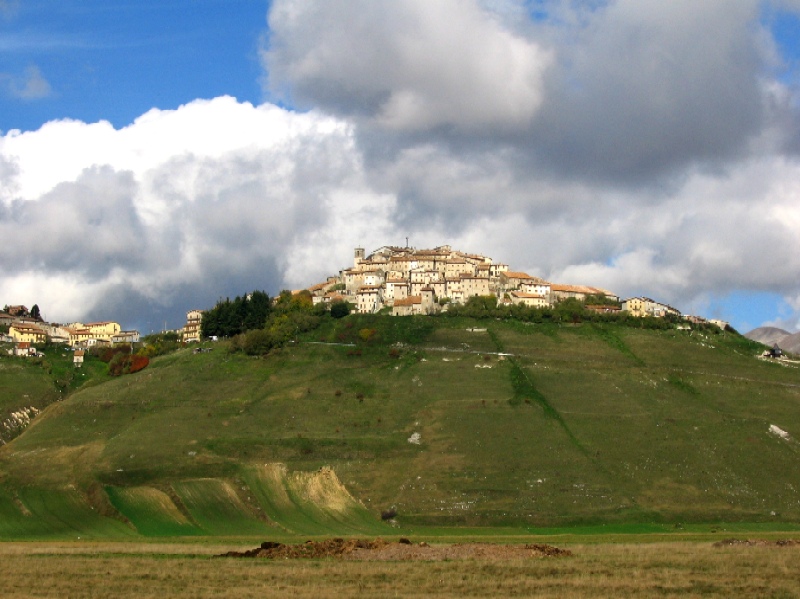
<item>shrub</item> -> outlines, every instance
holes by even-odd
[[[363,342],[368,342],[374,337],[376,333],[376,329],[364,328],[359,330],[359,337]]]
[[[110,363],[114,358],[116,356],[122,354],[129,354],[130,350],[129,346],[118,346],[114,347],[94,347],[88,350],[91,355],[106,363]]]
[[[249,355],[259,355],[267,353],[274,346],[273,336],[270,332],[264,329],[254,329],[240,336],[239,342],[242,350]]]
[[[117,353],[109,363],[109,373],[113,376],[120,376],[124,374],[131,374],[140,371],[149,365],[149,357],[142,355],[134,355]]]
[[[348,302],[342,301],[332,302],[330,309],[330,313],[332,317],[338,319],[346,316],[350,314],[350,306]]]
[[[394,519],[397,515],[397,511],[393,506],[392,508],[385,510],[384,509],[381,513],[381,519],[385,521]]]
[[[149,358],[145,356],[131,355],[128,360],[129,366],[127,372],[128,374],[132,374],[141,370],[142,370],[149,365]]]

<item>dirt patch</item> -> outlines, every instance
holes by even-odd
[[[800,541],[791,539],[770,541],[768,540],[756,540],[734,539],[727,539],[714,543],[713,547],[727,547],[738,546],[761,547],[791,547],[800,546]]]
[[[482,560],[501,560],[572,556],[570,551],[543,544],[507,545],[488,543],[464,543],[448,545],[430,545],[424,542],[413,543],[407,539],[401,539],[396,542],[388,542],[381,539],[372,540],[335,538],[323,541],[308,541],[304,543],[292,545],[275,542],[264,542],[258,548],[242,552],[230,551],[218,557],[243,557],[275,559],[304,559],[335,558],[358,561],[434,561],[471,559]]]
[[[292,490],[305,499],[334,512],[343,513],[355,507],[358,503],[350,494],[338,478],[334,470],[326,466],[315,472],[295,472],[287,479]]]

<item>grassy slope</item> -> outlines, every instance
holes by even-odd
[[[48,345],[39,348],[46,354],[43,358],[19,357],[8,356],[6,352],[13,345],[4,343],[0,348],[0,422],[5,421],[13,412],[32,407],[41,410],[89,382],[95,383],[107,379],[107,365],[88,355],[82,369],[76,369],[73,364],[73,353],[60,346]],[[21,431],[15,428],[7,429],[0,425],[0,440],[7,441],[18,435]]]
[[[10,521],[29,522],[24,491],[76,487],[95,512],[114,514],[144,534],[240,534],[278,530],[302,533],[384,531],[376,515],[394,505],[403,523],[554,526],[600,523],[613,525],[714,521],[800,521],[798,444],[767,434],[772,423],[800,439],[800,370],[756,360],[757,346],[733,334],[706,335],[676,331],[652,331],[593,325],[562,326],[480,321],[351,317],[316,330],[314,340],[354,342],[357,347],[301,344],[262,359],[229,354],[218,345],[212,353],[193,355],[188,349],[155,360],[146,371],[89,388],[49,408],[23,435],[0,452],[0,509]],[[315,470],[330,464],[348,490],[371,514],[351,503],[344,512],[334,510],[340,498],[320,494],[318,510],[294,472]],[[275,462],[289,465],[277,484],[259,469]],[[389,343],[405,341],[400,358],[389,357]],[[358,341],[363,327],[378,330],[372,342]],[[419,446],[406,441],[415,431],[421,435]],[[507,358],[487,354],[500,351],[515,354]],[[56,512],[68,521],[70,507]],[[488,328],[487,332],[468,332],[472,326]]]

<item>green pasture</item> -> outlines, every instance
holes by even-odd
[[[388,534],[410,530],[451,530],[453,526],[524,531],[595,530],[600,527],[673,533],[716,522],[785,526],[800,522],[800,471],[795,467],[800,451],[800,369],[757,359],[761,347],[733,333],[639,329],[606,324],[530,324],[513,321],[355,316],[334,320],[263,358],[228,352],[225,343],[207,345],[213,351],[194,355],[189,348],[154,359],[148,368],[133,375],[107,380],[99,378],[46,409],[22,435],[0,450],[0,512],[11,514],[0,536],[36,535],[35,526],[57,533],[55,520],[27,527],[19,505],[26,489],[76,489],[77,502],[115,530],[147,536],[310,534]],[[334,471],[337,485],[311,485],[311,473]],[[17,393],[27,384],[0,369],[0,381],[10,379]],[[381,511],[396,510],[396,529],[381,521]],[[790,433],[787,441],[767,432],[772,424]]]

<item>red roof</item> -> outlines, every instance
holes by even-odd
[[[394,301],[394,306],[411,306],[415,304],[421,304],[422,300],[421,296],[410,296],[404,299],[398,299]]]

